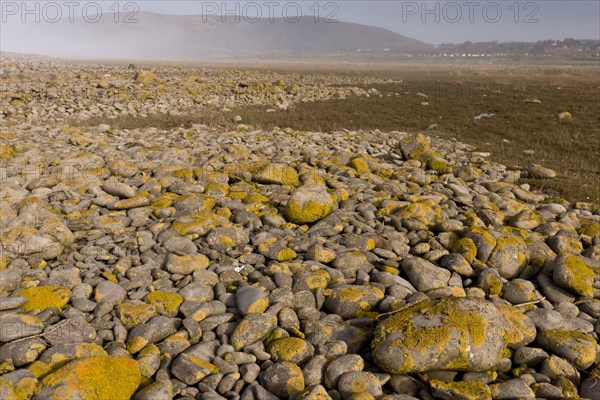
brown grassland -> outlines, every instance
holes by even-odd
[[[336,65],[261,65],[255,69],[270,69],[303,73],[346,74],[367,75],[388,79],[388,83],[365,86],[377,89],[378,94],[368,98],[356,97],[321,102],[297,104],[285,111],[266,112],[267,107],[243,107],[227,112],[209,110],[178,117],[150,117],[144,120],[118,119],[111,122],[113,126],[131,129],[144,126],[169,128],[197,123],[225,129],[233,129],[232,115],[240,115],[244,123],[256,128],[291,127],[297,130],[323,131],[327,132],[341,129],[422,132],[432,125],[438,125],[426,133],[445,138],[452,138],[474,145],[481,151],[490,152],[492,161],[500,162],[510,167],[523,168],[532,162],[557,170],[558,178],[550,180],[523,180],[523,182],[569,200],[600,204],[600,78],[600,70],[598,64],[578,67],[537,65],[525,68],[468,68],[457,68],[453,66],[420,66],[415,64],[397,68],[376,66],[357,68],[342,64]],[[559,120],[558,113],[566,111],[572,114],[572,120]],[[494,113],[496,117],[477,120],[473,118],[482,113]],[[239,68],[252,69],[251,65],[237,64]],[[527,99],[538,99],[541,103],[523,102]],[[533,150],[535,154],[525,154],[523,150]],[[427,96],[417,96],[417,91]]]

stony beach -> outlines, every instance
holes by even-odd
[[[2,84],[0,136],[0,399],[166,400],[171,399],[315,399],[398,400],[423,399],[600,399],[600,214],[596,205],[551,197],[520,182],[520,178],[552,179],[557,173],[536,163],[519,170],[488,161],[489,154],[467,144],[414,133],[370,131],[307,132],[288,127],[259,131],[232,114],[238,126],[226,131],[202,125],[167,130],[151,126],[134,129],[112,128],[114,117],[141,118],[252,104],[268,105],[273,113],[302,102],[378,94],[359,86],[378,82],[372,78],[207,70],[169,66],[144,70],[134,66],[75,65],[18,57],[0,64]],[[90,127],[77,124],[98,117],[104,122]]]

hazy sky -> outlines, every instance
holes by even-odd
[[[328,1],[274,1],[267,0],[243,1],[162,1],[152,0],[136,2],[141,10],[170,14],[204,14],[238,10],[250,20],[258,12],[264,17],[272,16],[293,18],[299,7],[304,15],[312,16],[316,14],[322,17],[332,15],[335,19],[383,27],[430,43],[497,40],[502,41],[531,41],[572,37],[578,39],[600,39],[600,0],[579,1],[555,0],[523,1],[510,0],[486,1],[461,0],[455,1],[408,1],[400,0],[376,1],[360,0]]]
[[[71,13],[80,19],[85,8],[88,15],[93,15],[95,8],[110,20],[116,11],[138,19],[138,23],[144,24],[143,16],[135,11],[149,11],[163,14],[184,15],[226,15],[226,19],[230,21],[234,18],[232,14],[239,14],[249,22],[257,16],[281,18],[285,17],[292,21],[300,14],[309,19],[315,16],[382,27],[433,44],[450,42],[477,41],[532,41],[548,39],[563,39],[569,37],[577,39],[600,39],[600,0],[541,0],[535,1],[503,0],[491,1],[459,0],[455,1],[357,0],[330,1],[322,0],[241,0],[237,1],[171,0],[98,0],[94,1],[60,0],[41,0],[25,2],[18,0],[0,0],[2,23],[6,26],[19,24],[21,20],[28,22],[37,17],[35,11],[46,21],[61,13],[57,19],[65,21]],[[25,7],[33,11],[28,13]]]

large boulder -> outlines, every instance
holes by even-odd
[[[426,300],[399,311],[379,324],[375,331],[375,337],[372,343],[373,357],[377,365],[385,371],[395,374],[407,374],[417,372],[440,370],[471,371],[483,371],[491,369],[498,363],[502,352],[507,346],[513,348],[526,345],[535,339],[535,328],[524,314],[509,305],[510,310],[500,310],[493,304],[482,299],[446,298],[439,300]],[[517,330],[522,332],[518,335],[513,334]]]
[[[312,184],[303,186],[293,192],[288,202],[285,210],[287,218],[290,222],[300,224],[313,223],[329,215],[333,209],[334,205],[334,201],[331,195],[327,192],[325,186]]]
[[[35,399],[71,399],[92,400],[115,399],[128,399],[132,397],[141,382],[141,376],[138,364],[135,360],[121,356],[95,357],[79,359],[71,362],[44,377],[42,381],[42,387]]]

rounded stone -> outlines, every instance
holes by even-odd
[[[330,214],[334,206],[334,201],[330,194],[326,191],[326,188],[320,185],[316,185],[312,184],[303,186],[295,190],[290,197],[285,209],[285,213],[288,221],[298,224],[304,224],[316,222]]]
[[[594,338],[590,335],[576,331],[558,330],[548,330],[538,334],[536,339],[540,346],[544,348],[550,352],[566,359],[578,367],[584,370],[588,368],[596,361],[598,348],[598,344]]]
[[[38,395],[40,398],[53,399],[77,398],[87,400],[96,400],[126,398],[131,398],[141,383],[141,375],[136,360],[121,356],[112,357],[95,357],[78,359],[70,362],[56,371],[49,374],[41,380],[42,386]]]
[[[293,337],[288,337],[286,338],[282,338],[271,341],[267,347],[267,352],[271,355],[271,359],[275,362],[283,361],[287,361],[300,366],[314,356],[314,347],[304,339]]]
[[[264,289],[253,286],[245,286],[237,290],[236,295],[236,303],[239,311],[243,316],[253,313],[263,313],[267,308],[269,304],[268,294]]]
[[[350,398],[357,394],[364,393],[368,393],[377,398],[381,397],[383,393],[381,383],[377,377],[371,373],[360,371],[351,371],[342,374],[338,379],[337,388],[342,398]]]
[[[334,389],[338,386],[338,382],[341,376],[345,373],[362,371],[364,367],[364,361],[362,357],[356,354],[349,354],[340,357],[330,362],[325,369],[324,378],[325,386],[330,389]]]
[[[533,340],[529,332],[535,329],[527,317],[515,309],[501,311],[491,303],[481,299],[468,299],[451,297],[432,301],[423,301],[401,310],[377,325],[372,343],[373,357],[376,364],[385,371],[398,374],[439,370],[476,371],[491,369],[499,362],[501,353],[507,345],[513,346],[524,345]],[[515,330],[527,328],[525,333],[516,334]]]
[[[301,369],[296,365],[292,363],[284,361],[275,363],[264,371],[260,373],[259,378],[261,385],[265,387],[269,392],[281,398],[289,398],[295,393],[303,390],[305,386],[304,376]]]
[[[350,319],[362,316],[367,312],[375,308],[378,303],[383,299],[384,295],[383,291],[376,287],[371,287],[355,285],[342,285],[331,289],[326,298],[324,305],[325,309],[329,312],[340,316],[345,319]]]

